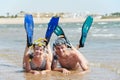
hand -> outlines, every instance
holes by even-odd
[[[80,72],[77,74],[81,75],[88,74],[86,73],[90,72],[90,70],[88,70]]]
[[[46,74],[46,71],[41,71],[41,74]]]
[[[62,73],[67,74],[67,75],[70,74],[70,71],[66,69],[63,69]]]
[[[40,74],[40,72],[38,71],[33,71],[31,72],[35,75]]]

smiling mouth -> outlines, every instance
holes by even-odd
[[[41,55],[41,53],[37,52],[36,51],[35,55]]]

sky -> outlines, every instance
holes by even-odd
[[[31,12],[29,13],[34,12],[66,12],[81,13],[87,12],[101,14],[111,13],[116,12],[120,12],[120,0],[1,0],[0,3],[0,15],[6,15],[6,13],[15,14],[19,13],[20,11]]]

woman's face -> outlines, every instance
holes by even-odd
[[[35,45],[34,50],[34,55],[41,55],[42,54],[44,50],[43,46],[39,46]]]

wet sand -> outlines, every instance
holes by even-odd
[[[120,73],[115,74],[116,71],[112,69],[114,69],[114,68],[107,65],[98,64],[96,63],[92,63],[90,64],[91,70],[90,72],[83,75],[84,74],[79,74],[79,71],[71,71],[71,74],[66,75],[60,72],[52,71],[46,74],[42,75],[38,74],[39,75],[32,75],[34,74],[24,72],[23,68],[22,70],[22,65],[21,60],[22,62],[22,56],[19,56],[15,54],[10,53],[12,54],[2,53],[4,54],[0,54],[0,80],[102,80],[100,79],[104,80],[102,79],[109,80],[115,80],[113,79],[119,80],[119,76],[117,75]]]
[[[72,73],[68,75],[63,74],[60,72],[52,71],[46,74],[40,75],[41,74],[36,75],[32,75],[34,74],[24,72],[24,70],[22,68],[22,61],[21,63],[22,59],[22,56],[19,56],[15,54],[11,53],[12,54],[6,53],[0,53],[0,80],[39,80],[37,79],[42,80],[78,80],[83,78],[81,77],[85,77],[81,74],[80,75],[78,71],[72,71]]]

